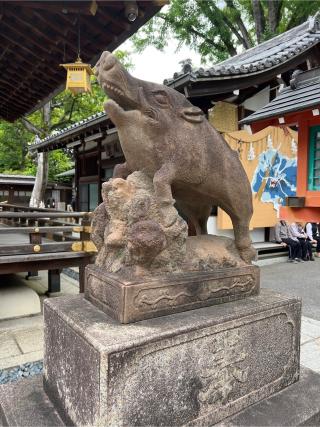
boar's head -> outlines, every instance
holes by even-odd
[[[170,88],[163,85],[149,82],[138,79],[129,74],[114,55],[106,51],[104,51],[96,66],[96,74],[98,81],[105,92],[112,101],[108,101],[105,107],[107,112],[117,127],[120,128],[123,123],[129,124],[132,120],[136,120],[139,125],[147,124],[147,127],[161,128],[163,132],[174,123],[177,119],[182,118],[193,124],[202,123],[204,116],[201,110],[190,103],[185,96]],[[125,114],[134,112],[136,114]]]

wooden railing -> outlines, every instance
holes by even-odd
[[[73,256],[67,256],[68,259],[75,258],[77,253],[79,258],[91,256],[97,251],[94,245],[90,240],[91,224],[91,217],[90,213],[84,212],[71,212],[59,211],[52,209],[30,208],[22,206],[0,203],[0,264],[11,263],[12,256],[17,256],[16,260],[22,263],[32,260],[46,260],[46,265],[50,265],[50,257],[56,261],[59,259],[63,260],[66,254],[73,252]]]
[[[4,224],[0,228],[0,256],[23,254],[72,251],[81,252],[96,252],[95,246],[90,240],[90,214],[86,212],[69,212],[29,208],[29,212],[26,212],[27,208],[13,205],[0,204],[0,222]],[[62,221],[62,219],[77,220],[76,224],[70,224],[70,222]],[[23,236],[29,234],[29,242],[25,242]],[[10,242],[10,235],[14,236]],[[4,234],[7,238],[1,238]],[[19,239],[23,241],[20,244]]]

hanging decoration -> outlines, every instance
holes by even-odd
[[[291,150],[293,154],[296,154],[297,152],[297,144],[295,140],[293,138],[291,141]]]
[[[78,55],[77,59],[74,63],[60,64],[60,66],[63,66],[67,71],[66,90],[70,90],[74,96],[75,95],[86,92],[92,92],[91,85],[90,76],[94,74],[90,64],[83,63],[80,56],[80,13],[78,16]]]
[[[269,134],[268,133],[267,140],[267,147],[270,151],[271,150],[274,148],[273,145],[272,136]]]
[[[250,161],[254,160],[256,156],[255,155],[254,148],[252,142],[251,142],[249,147],[248,154],[248,161]]]
[[[238,147],[237,149],[240,160],[241,158],[242,153],[243,149],[242,146],[243,142],[242,140],[238,140]]]

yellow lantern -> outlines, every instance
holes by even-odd
[[[66,90],[69,89],[74,95],[85,92],[92,92],[91,88],[90,75],[94,74],[90,64],[82,63],[81,57],[80,59],[79,55],[75,63],[59,64],[67,70]]]

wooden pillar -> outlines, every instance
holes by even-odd
[[[308,161],[309,139],[309,128],[307,120],[303,120],[299,122],[298,142],[297,165],[297,196],[305,196],[307,191],[308,169]]]
[[[82,262],[79,266],[79,293],[84,293],[85,287],[85,271],[86,263]]]
[[[97,143],[98,153],[98,161],[97,159],[98,165],[98,202],[99,204],[102,203],[102,196],[101,192],[102,186],[102,157],[101,149],[102,147],[102,141],[100,138]]]
[[[79,211],[80,209],[79,198],[79,182],[80,170],[79,151],[78,147],[76,148],[75,149],[74,155],[75,157],[75,201],[76,199],[75,207],[76,211]]]
[[[48,294],[60,292],[61,290],[60,275],[60,271],[59,269],[55,269],[53,270],[49,270],[48,273]]]
[[[34,246],[41,245],[42,241],[42,237],[40,233],[39,232],[29,233],[29,240],[30,244],[33,244]],[[31,277],[38,277],[38,271],[30,271],[27,273],[26,280],[27,280]],[[33,225],[35,223],[34,221]],[[37,228],[36,226],[35,229]]]

